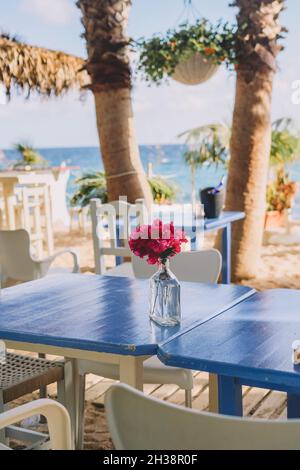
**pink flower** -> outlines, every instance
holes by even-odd
[[[129,247],[133,253],[141,258],[147,257],[147,262],[152,265],[159,263],[160,260],[172,257],[181,252],[181,245],[188,242],[187,241],[185,234],[182,230],[175,230],[173,222],[164,225],[161,220],[157,219],[153,221],[152,225],[144,225],[136,227],[132,232],[129,241]]]

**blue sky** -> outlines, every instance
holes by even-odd
[[[133,96],[138,143],[165,143],[176,142],[176,136],[181,132],[195,126],[212,122],[223,122],[230,123],[234,97],[235,75],[222,68],[208,83],[194,87],[187,87],[171,81],[169,85],[147,87],[145,83],[139,82],[134,83]],[[36,97],[26,101],[21,97],[15,98],[7,105],[0,106],[0,148],[8,148],[21,139],[31,141],[34,145],[47,147],[97,145],[98,140],[95,124],[93,99],[90,93],[82,103],[77,93],[72,93],[62,99],[42,100]],[[55,49],[59,49],[85,57],[85,43],[80,37],[82,30],[80,22],[80,11],[76,8],[74,0],[0,0],[0,28],[13,34],[30,43]],[[290,116],[300,121],[300,105],[291,104],[292,82],[300,79],[300,33],[298,23],[300,16],[300,0],[286,0],[287,9],[282,16],[282,23],[288,27],[289,33],[285,41],[285,50],[279,57],[279,69],[274,86],[273,117]],[[179,19],[184,20],[186,15],[183,11],[183,0],[134,0],[130,18],[129,33],[132,37],[149,36],[156,32],[165,30],[178,24]],[[194,5],[201,15],[214,21],[220,18],[233,20],[235,11],[228,7],[229,0],[194,0]]]

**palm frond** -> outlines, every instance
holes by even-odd
[[[192,129],[186,131],[182,133],[177,136],[179,138],[184,138],[186,144],[193,145],[197,145],[201,141],[206,138],[217,137],[224,145],[229,146],[230,136],[231,132],[230,128],[222,124],[208,124],[210,125],[205,125]]]
[[[27,165],[31,166],[40,167],[45,167],[48,165],[48,161],[41,156],[33,147],[31,144],[25,142],[21,142],[16,144],[15,145],[15,149],[21,154],[22,158],[22,160],[18,162],[14,165],[14,168],[17,168],[22,167]]]
[[[75,87],[80,89],[89,84],[89,78],[87,72],[83,70],[85,62],[83,59],[58,51],[49,50],[44,48],[32,46],[19,41],[15,38],[11,38],[6,34],[0,35],[0,81],[4,86],[8,95],[10,95],[14,87],[28,94],[33,91],[46,96],[54,95],[57,96],[62,94],[70,89]]]
[[[107,196],[107,190],[105,174],[102,172],[88,172],[78,178],[75,182],[78,188],[73,195],[70,202],[72,206],[77,206],[84,207],[88,205],[93,198],[100,199],[102,203],[106,203],[108,199]]]
[[[293,119],[289,118],[282,118],[273,122],[272,127],[272,140],[270,158],[270,165],[273,166],[283,165],[296,159],[300,156],[300,133],[299,128],[297,124]]]

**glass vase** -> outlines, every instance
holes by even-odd
[[[163,326],[174,326],[179,324],[181,320],[180,289],[180,285],[176,277],[169,268],[169,260],[165,260],[160,262],[158,271],[150,278],[150,318],[155,322]]]

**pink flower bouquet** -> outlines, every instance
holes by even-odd
[[[129,240],[129,246],[132,252],[137,256],[141,258],[147,257],[147,263],[153,265],[162,262],[164,263],[168,258],[172,257],[181,252],[181,245],[188,242],[183,231],[175,229],[173,222],[164,225],[161,220],[157,219],[150,225],[142,225],[135,228],[132,233]]]

